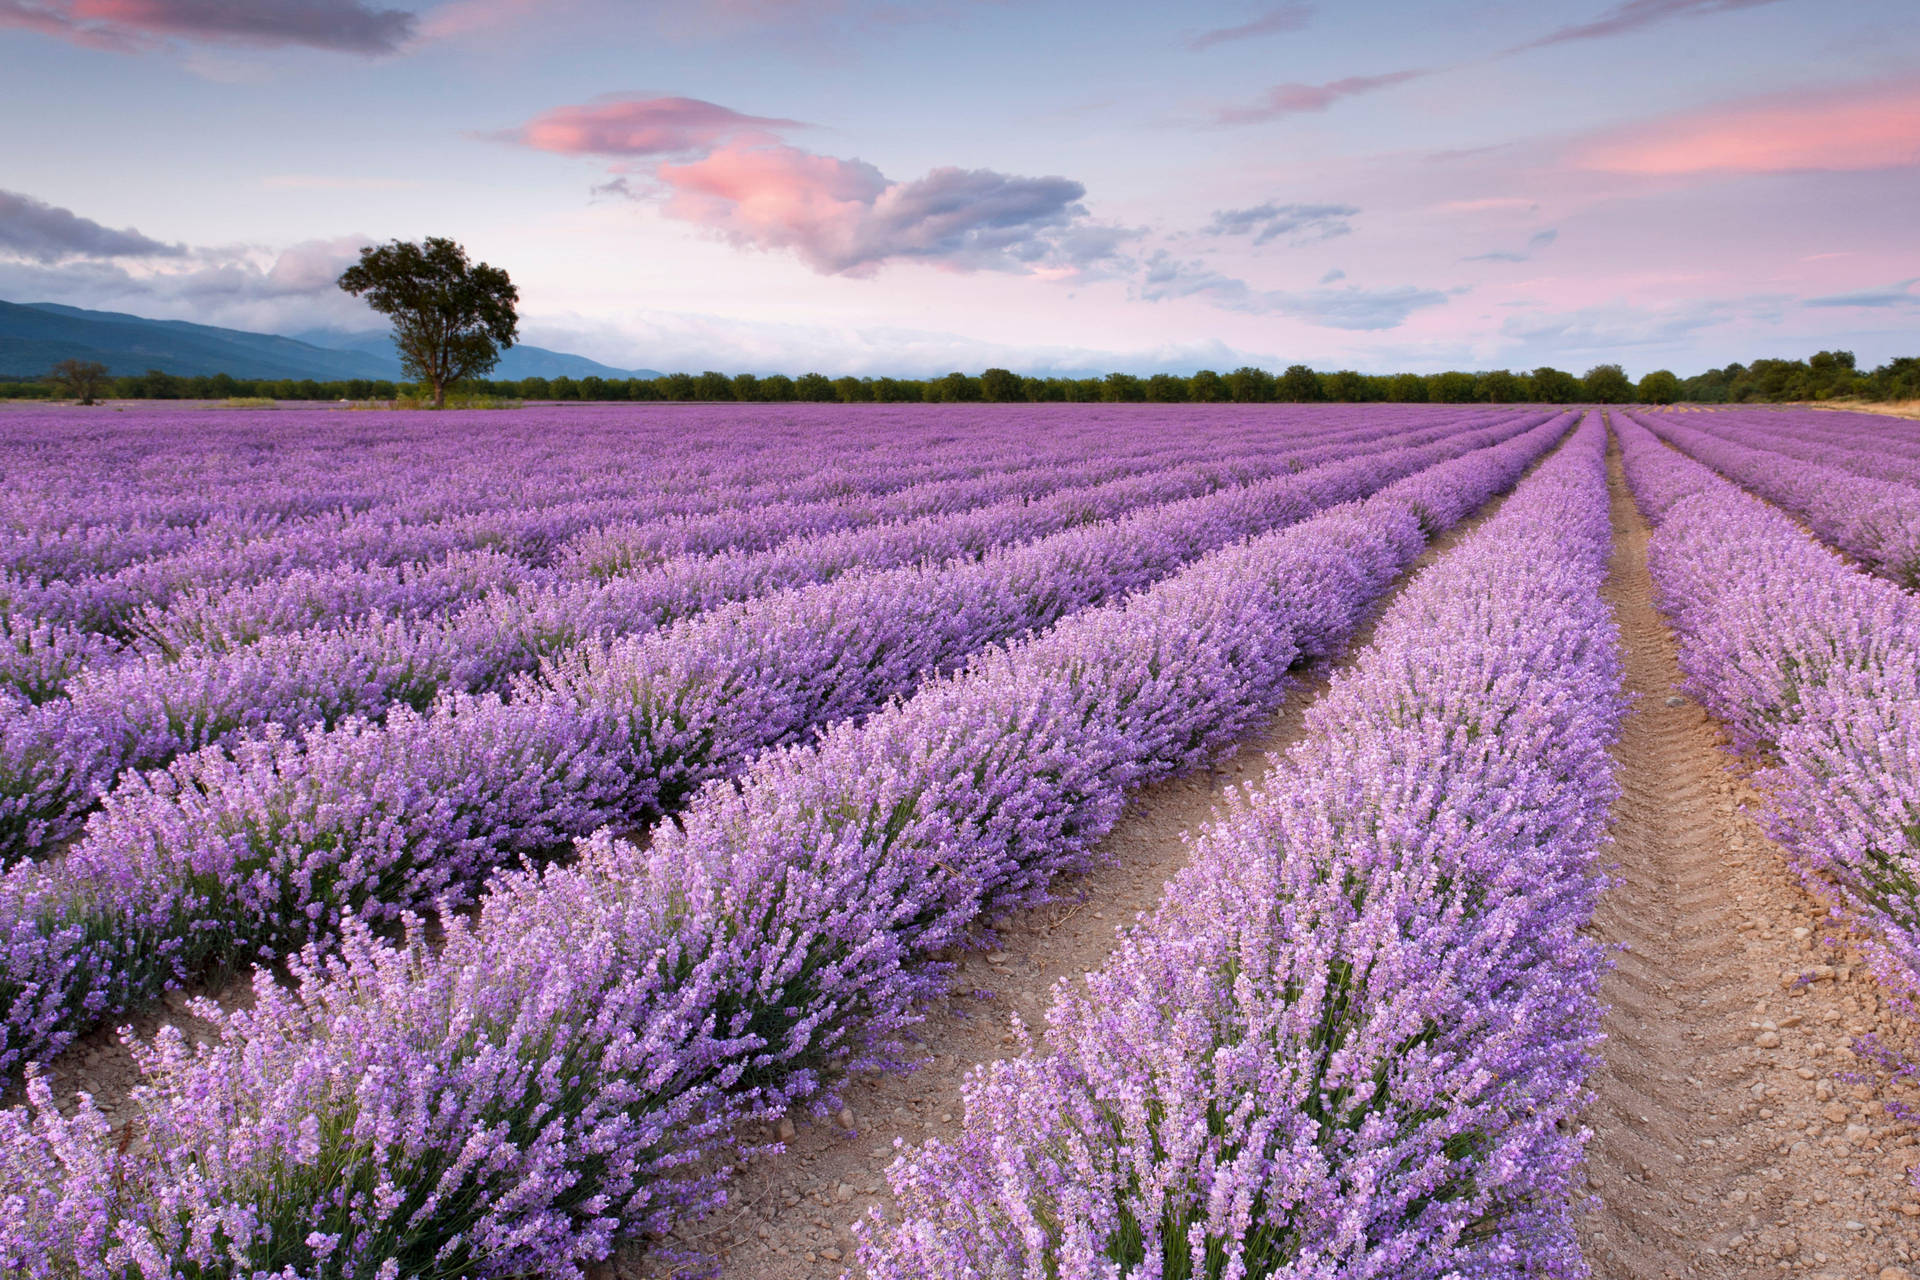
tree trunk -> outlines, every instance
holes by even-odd
[[[434,397],[434,409],[444,409],[445,389],[444,381],[436,378],[433,385]]]

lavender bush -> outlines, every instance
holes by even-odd
[[[1087,982],[1058,988],[1044,1047],[970,1076],[962,1136],[908,1153],[890,1173],[901,1217],[865,1224],[860,1261],[874,1278],[1325,1277],[1585,1276],[1570,1218],[1585,1134],[1578,1119],[1597,1045],[1600,948],[1583,934],[1601,885],[1596,859],[1615,786],[1609,754],[1623,709],[1616,627],[1598,592],[1611,546],[1601,423],[1592,417],[1562,451],[1514,493],[1497,517],[1419,578],[1379,623],[1375,644],[1308,714],[1306,734],[1274,776],[1201,835],[1162,905]]]
[[[1920,586],[1920,488],[1877,476],[1870,477],[1803,459],[1790,464],[1771,446],[1767,420],[1750,413],[1740,418],[1727,414],[1723,429],[1741,428],[1742,439],[1732,439],[1688,426],[1695,416],[1643,414],[1636,421],[1687,454],[1801,519],[1818,535],[1881,576],[1905,587]]]
[[[1040,898],[1051,875],[1083,864],[1133,784],[1205,761],[1276,705],[1302,656],[1330,652],[1425,541],[1420,533],[1496,493],[1566,431],[1560,420],[1403,479],[1371,498],[1218,552],[1131,598],[1073,615],[1036,638],[984,652],[907,700],[761,757],[738,785],[715,781],[646,850],[601,835],[574,865],[501,877],[471,917],[449,918],[438,950],[417,929],[395,947],[350,921],[337,954],[297,957],[291,989],[260,975],[253,1009],[216,1018],[219,1041],[199,1049],[170,1034],[146,1049],[147,1083],[134,1095],[145,1145],[102,1151],[99,1118],[84,1101],[64,1116],[35,1084],[35,1105],[0,1114],[9,1152],[0,1193],[17,1210],[0,1229],[0,1258],[30,1275],[571,1275],[622,1238],[646,1234],[714,1203],[738,1122],[829,1097],[838,1072],[894,1061],[893,1035],[940,982],[935,957],[983,913]]]
[[[1263,459],[1236,460],[1077,488],[1084,474],[1109,471],[1109,464],[1015,474],[1013,488],[1049,490],[1038,499],[1026,494],[971,512],[781,541],[797,509],[830,526],[859,523],[831,504],[647,524],[655,551],[676,554],[653,569],[602,582],[567,582],[494,593],[443,622],[376,617],[354,627],[267,635],[234,652],[225,644],[203,645],[71,680],[68,698],[0,725],[0,794],[32,795],[29,813],[10,825],[0,811],[0,851],[19,856],[67,835],[122,772],[161,767],[178,754],[276,725],[293,730],[330,726],[352,715],[380,716],[393,704],[423,709],[444,691],[509,692],[516,677],[591,637],[640,633],[719,603],[833,577],[848,570],[967,555],[1184,496],[1204,495],[1234,481],[1351,455],[1377,439],[1377,426],[1352,439],[1313,444]],[[1003,477],[961,489],[916,487],[905,507],[881,503],[883,513],[934,508],[1004,491]],[[340,579],[294,573],[274,593],[248,592],[298,611],[315,582],[339,587]],[[767,550],[708,557],[709,539],[728,537],[744,545],[780,544]],[[233,612],[213,622],[189,609],[190,624],[230,634]],[[1414,441],[1463,436],[1451,425],[1416,434]],[[4,772],[15,759],[34,762],[31,776]],[[431,567],[407,580],[416,584],[445,578]],[[872,514],[872,502],[847,504],[855,515]],[[1526,422],[1507,414],[1508,431]],[[170,631],[149,619],[156,636]]]
[[[971,560],[866,574],[729,607],[643,638],[582,650],[514,699],[448,697],[423,714],[395,713],[384,728],[351,718],[332,730],[211,749],[115,789],[75,850],[52,866],[19,865],[0,878],[0,1070],[12,1071],[213,964],[266,960],[332,937],[349,913],[387,922],[432,904],[459,906],[495,866],[544,853],[601,825],[676,809],[705,780],[738,772],[755,753],[876,707],[969,653],[1153,582],[1200,554],[1375,490],[1397,477],[1515,433],[1513,423],[1161,506]],[[1441,528],[1460,517],[1454,488],[1443,486],[1420,499],[1422,518]],[[1563,428],[1533,428],[1529,440]]]

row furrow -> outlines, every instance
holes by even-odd
[[[1878,977],[1909,1000],[1920,997],[1920,599],[1858,570],[1801,532],[1787,517],[1699,465],[1663,448],[1651,434],[1629,424],[1620,429],[1627,475],[1637,500],[1657,527],[1648,557],[1659,605],[1675,626],[1688,690],[1728,728],[1737,746],[1769,763],[1759,778],[1768,833],[1785,847],[1807,887],[1863,932]]]

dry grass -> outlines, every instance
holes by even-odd
[[[1802,406],[1821,409],[1868,413],[1901,418],[1920,420],[1920,400],[1891,401],[1830,400],[1815,402],[1799,402]]]

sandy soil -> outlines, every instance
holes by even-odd
[[[960,1086],[968,1070],[1009,1053],[1011,1014],[1040,1029],[1056,982],[1077,980],[1105,962],[1122,930],[1159,903],[1166,882],[1187,860],[1183,835],[1213,818],[1233,789],[1256,783],[1300,734],[1305,711],[1349,658],[1308,673],[1270,723],[1217,767],[1143,788],[1133,796],[1120,823],[1100,847],[1104,861],[1093,871],[1056,885],[1056,903],[1014,916],[999,929],[999,950],[966,956],[952,983],[956,994],[930,1012],[917,1037],[928,1059],[918,1070],[904,1075],[873,1075],[849,1081],[841,1091],[848,1108],[823,1124],[798,1115],[782,1127],[785,1153],[760,1159],[731,1184],[727,1208],[676,1233],[674,1244],[720,1260],[722,1280],[809,1280],[842,1276],[854,1254],[851,1224],[865,1217],[870,1206],[888,1206],[884,1172],[900,1145],[957,1133],[962,1112]],[[1498,500],[1433,543],[1374,608],[1348,649],[1349,656],[1364,649],[1376,619],[1418,571],[1438,558],[1498,509]],[[671,1276],[671,1266],[637,1257],[605,1270],[608,1275]]]
[[[1761,836],[1751,817],[1760,804],[1715,722],[1674,690],[1680,679],[1671,635],[1653,607],[1645,560],[1648,529],[1626,494],[1614,461],[1615,562],[1608,592],[1623,628],[1629,688],[1640,696],[1618,752],[1624,794],[1615,813],[1617,869],[1595,925],[1600,935],[1623,947],[1606,982],[1606,1067],[1595,1082],[1588,1184],[1597,1200],[1582,1222],[1583,1247],[1598,1280],[1799,1275],[1897,1280],[1920,1271],[1920,1199],[1905,1171],[1920,1158],[1913,1131],[1883,1110],[1889,1098],[1917,1099],[1849,1051],[1853,1037],[1871,1031],[1912,1044],[1915,1027],[1896,1027],[1868,976],[1823,942],[1822,911],[1789,874],[1781,851]]]

